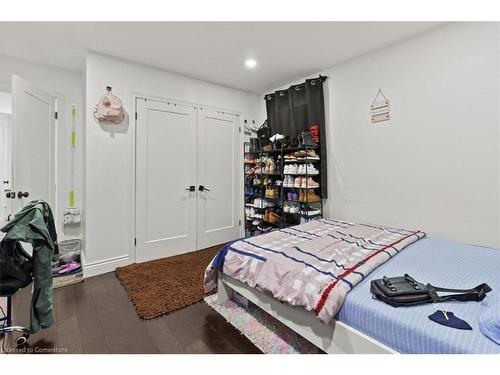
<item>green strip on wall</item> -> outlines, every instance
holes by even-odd
[[[76,144],[76,133],[74,130],[71,134],[71,147],[75,148]]]
[[[69,195],[70,207],[70,208],[74,208],[75,206],[75,195],[74,191],[70,191]]]

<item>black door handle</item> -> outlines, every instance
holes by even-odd
[[[17,195],[18,198],[24,198],[22,197],[26,198],[30,195],[29,194],[28,192],[23,192],[19,191]]]
[[[192,185],[190,186],[188,186],[190,187],[184,190],[188,191],[193,192],[195,191],[195,187],[196,186]]]
[[[6,192],[6,197],[10,199],[15,199],[16,195],[15,196],[15,192]]]
[[[209,191],[211,190],[207,188],[202,185],[199,185],[199,186],[198,190],[201,191]]]

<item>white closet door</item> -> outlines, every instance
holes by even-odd
[[[239,117],[235,115],[204,109],[198,109],[198,199],[197,222],[197,248],[201,249],[226,242],[237,238],[239,233],[238,206],[238,193],[239,185],[238,181],[239,162],[238,157],[240,144],[239,129]]]
[[[16,197],[12,202],[12,209],[15,213],[31,200],[42,199],[48,202],[54,210],[55,182],[55,98],[37,88],[33,85],[19,77],[14,75],[12,79],[13,127],[12,159],[13,171],[13,184],[12,190],[16,192]]]
[[[189,191],[189,187],[196,185],[196,122],[195,109],[189,106],[150,100],[137,99],[137,112],[136,195],[136,261],[140,262],[185,253],[196,249],[196,191]]]

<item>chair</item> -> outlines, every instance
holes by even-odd
[[[0,286],[0,297],[7,297],[7,313],[3,312],[4,314],[4,318],[0,319],[0,336],[10,333],[17,332],[22,334],[16,338],[16,344],[20,346],[26,343],[31,333],[29,329],[21,326],[12,326],[12,297],[20,288],[18,283],[16,279],[13,283],[6,283],[2,282]]]
[[[2,317],[0,317],[0,335],[4,335],[9,333],[18,332],[22,334],[16,338],[16,344],[20,346],[26,343],[31,333],[29,329],[25,327],[12,325],[12,296],[21,289],[31,284],[33,268],[32,261],[32,257],[24,251],[23,247],[19,242],[7,241],[5,239],[0,242],[0,297],[7,297],[7,312],[2,310]]]

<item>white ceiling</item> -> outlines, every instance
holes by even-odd
[[[90,50],[160,68],[185,75],[260,94],[268,90],[352,58],[438,26],[438,22],[212,22],[12,22],[0,22],[0,53],[28,60],[73,70],[81,71],[84,65],[86,51]],[[257,59],[258,65],[253,71],[245,68],[243,61],[248,58]]]

